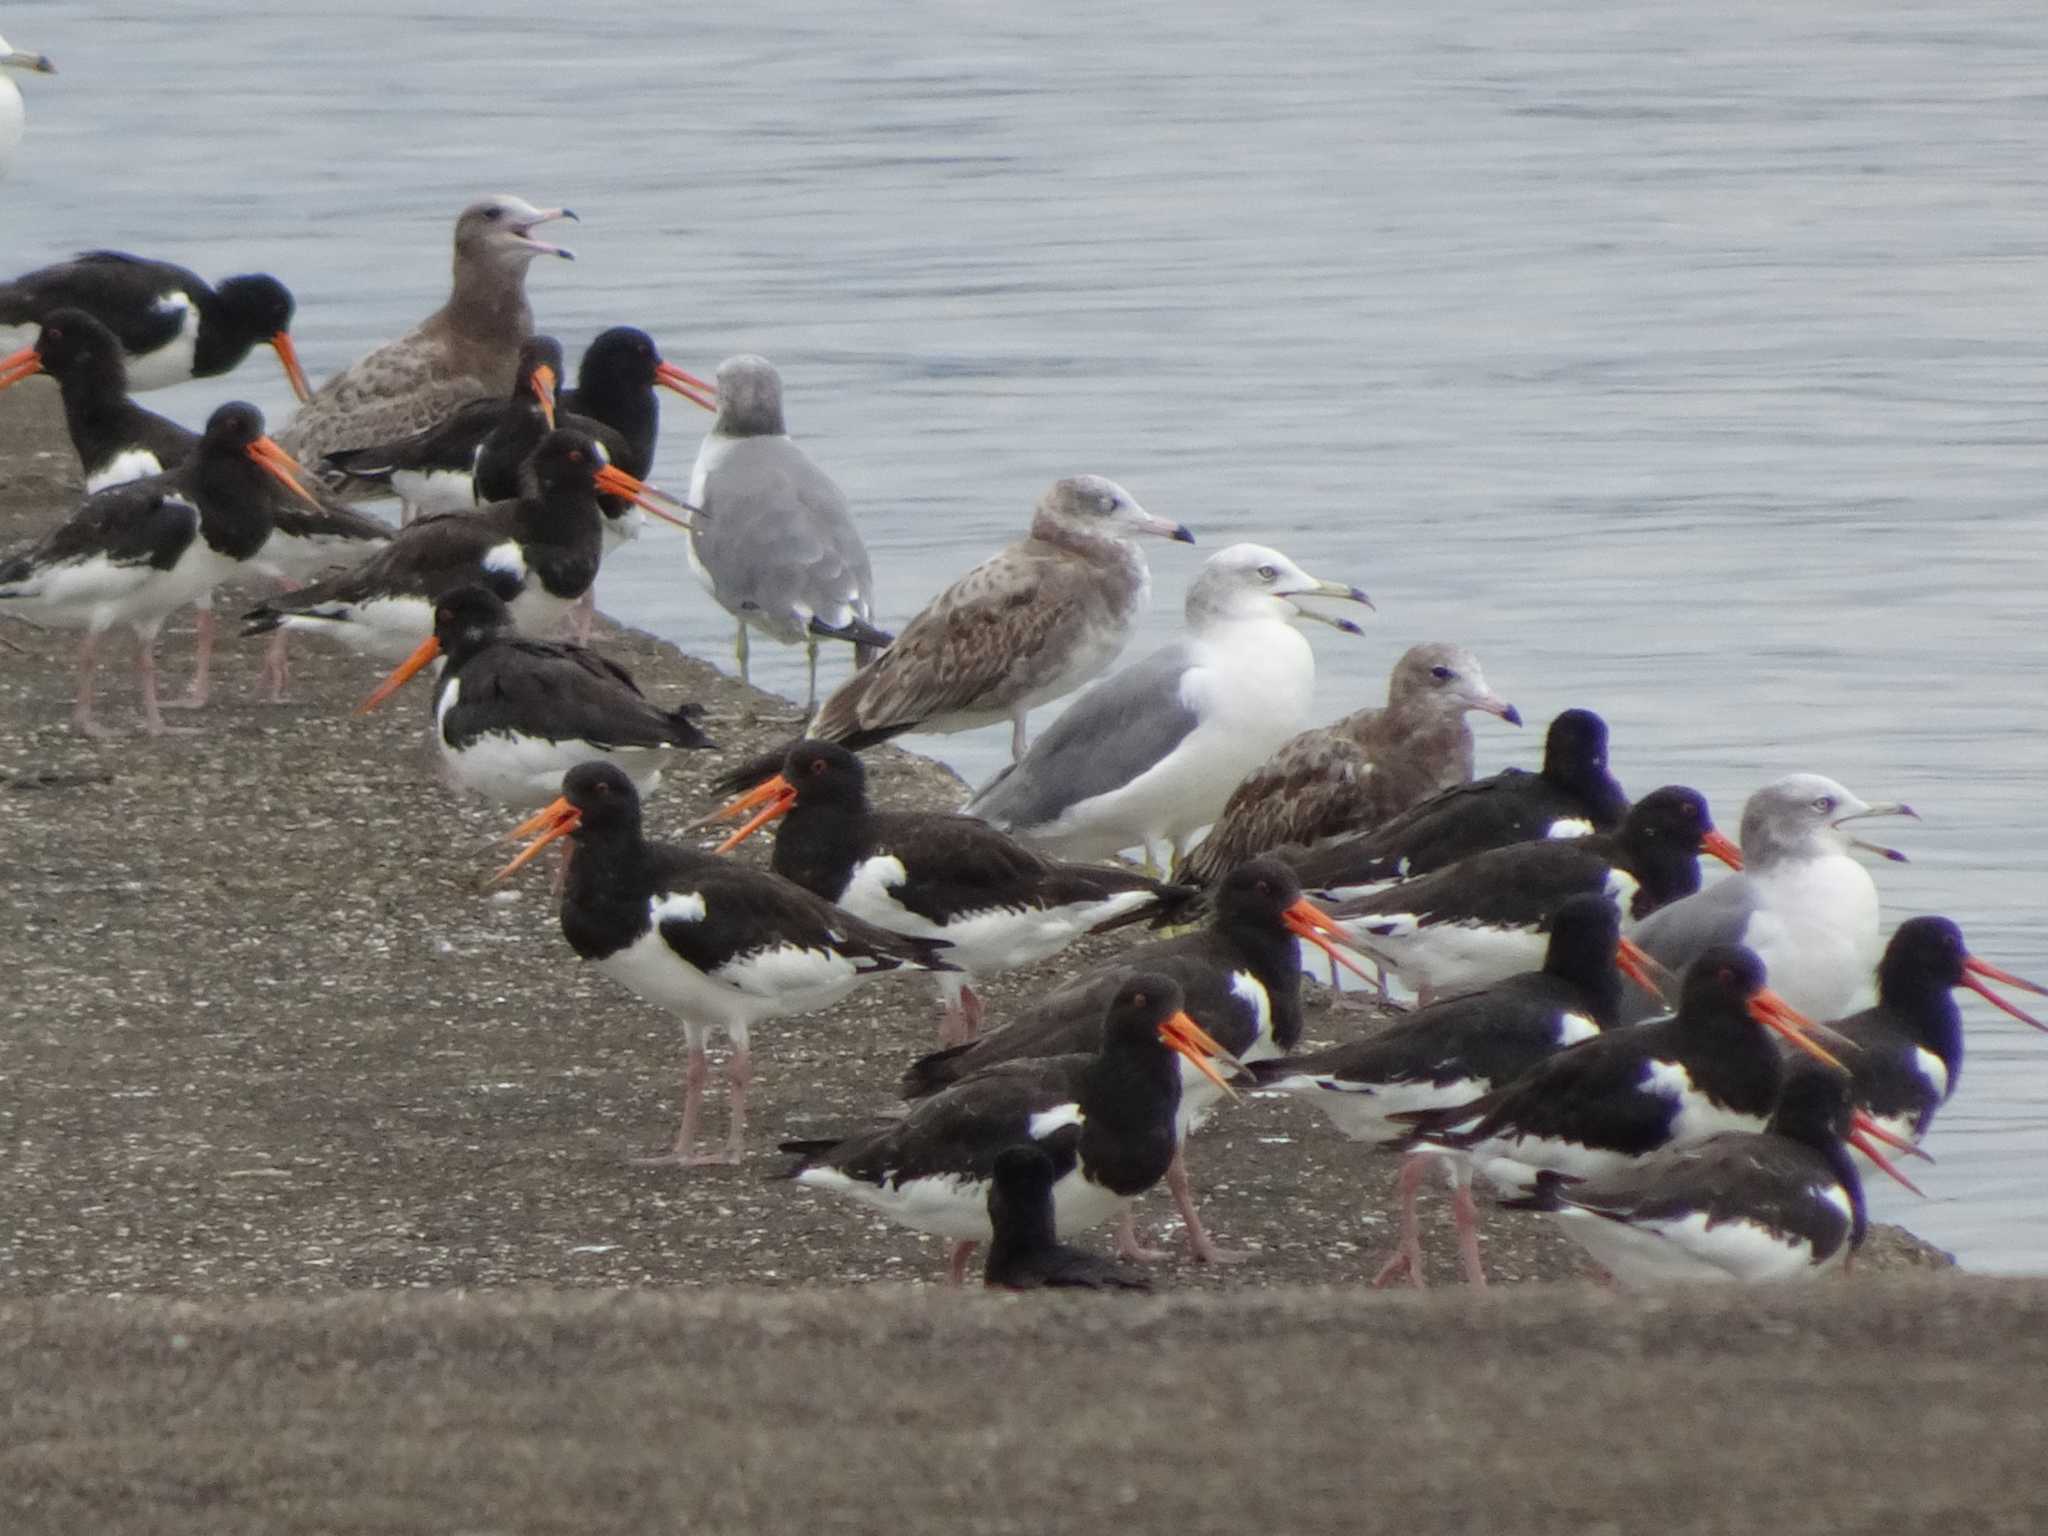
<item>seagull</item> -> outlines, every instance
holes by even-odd
[[[1359,588],[1312,577],[1277,550],[1245,542],[1209,557],[1184,602],[1188,637],[1124,668],[1078,700],[1014,763],[970,801],[965,812],[1071,860],[1103,858],[1135,845],[1169,844],[1177,857],[1222,808],[1240,779],[1299,729],[1312,700],[1314,653],[1290,620],[1307,617],[1358,634],[1356,624],[1298,606],[1297,598],[1323,595],[1372,606]]]
[[[585,762],[565,773],[560,797],[521,825],[515,834],[533,839],[495,878],[507,877],[560,837],[574,839],[560,906],[563,935],[578,955],[631,992],[681,1016],[688,1044],[682,1120],[671,1152],[651,1163],[739,1163],[744,1152],[751,1026],[767,1019],[823,1011],[864,981],[904,969],[944,969],[943,943],[897,936],[860,920],[776,875],[701,851],[645,840],[639,796],[626,772],[614,762]],[[723,1030],[734,1046],[727,1073],[731,1119],[724,1153],[698,1151],[697,1128],[709,1067],[706,1046],[712,1030]]]
[[[809,683],[805,709],[815,707],[817,651],[820,637],[852,642],[860,665],[893,638],[872,624],[873,584],[869,558],[839,488],[786,432],[780,376],[767,359],[743,354],[726,359],[716,373],[717,415],[697,454],[688,499],[707,519],[689,542],[690,567],[707,590],[737,621],[735,651],[742,682],[748,682],[748,628],[753,625],[781,643],[806,647]]]
[[[156,692],[155,639],[164,619],[255,559],[271,532],[270,500],[263,490],[266,475],[304,497],[293,462],[263,431],[263,415],[252,405],[233,401],[212,413],[196,453],[177,469],[89,495],[67,521],[25,552],[0,560],[0,604],[18,604],[46,621],[87,630],[79,652],[79,690],[72,718],[76,729],[92,738],[111,735],[93,716],[93,686],[98,642],[106,629],[121,623],[136,632],[145,727],[151,735],[167,734]]]
[[[309,391],[289,330],[296,309],[292,294],[276,277],[261,273],[232,276],[213,286],[183,266],[112,250],[94,250],[0,284],[0,350],[27,344],[34,330],[59,309],[84,310],[115,334],[124,350],[129,389],[144,391],[226,374],[238,366],[258,344],[274,349],[297,399],[306,400]]]
[[[528,267],[538,256],[574,257],[568,249],[536,239],[532,232],[538,225],[576,216],[567,209],[539,209],[517,197],[499,194],[468,206],[455,221],[452,292],[444,305],[402,337],[379,347],[324,383],[280,435],[280,441],[300,459],[319,463],[327,452],[386,441],[427,428],[478,396],[503,396],[512,386],[519,346],[533,331],[533,316],[524,290]],[[343,493],[357,498],[377,493],[343,485]]]
[[[971,816],[870,807],[862,759],[833,742],[801,741],[789,750],[781,773],[715,813],[721,819],[761,809],[717,849],[726,853],[770,822],[779,822],[771,865],[776,872],[892,933],[946,940],[956,971],[939,974],[945,1005],[940,1031],[942,1047],[973,1040],[979,1031],[983,1008],[974,983],[1003,971],[1049,959],[1083,936],[1161,917],[1194,893],[1129,870],[1053,861]]]
[[[367,714],[437,659],[444,661],[434,692],[433,738],[451,782],[513,808],[531,810],[556,798],[564,773],[581,762],[606,761],[622,767],[643,797],[658,784],[662,770],[678,750],[710,748],[715,744],[694,722],[692,707],[664,710],[647,700],[624,667],[584,647],[519,636],[507,606],[486,586],[461,586],[443,594],[434,607],[434,632],[357,709]]]
[[[1824,1020],[1845,1013],[1871,973],[1879,957],[1878,896],[1870,875],[1849,853],[1856,848],[1902,863],[1902,853],[1858,839],[1844,828],[1871,817],[1916,815],[1902,802],[1867,803],[1830,778],[1802,772],[1781,779],[1754,793],[1744,807],[1740,838],[1742,873],[1668,906],[1631,929],[1631,937],[1669,971],[1681,972],[1710,947],[1739,943],[1756,950],[1772,973],[1777,990],[1798,1010]]]
[[[1215,825],[1176,870],[1176,878],[1209,885],[1242,860],[1285,846],[1316,847],[1343,835],[1374,828],[1429,797],[1472,779],[1475,745],[1466,714],[1477,710],[1519,727],[1522,715],[1488,686],[1476,657],[1462,646],[1434,643],[1414,646],[1395,663],[1385,708],[1366,708],[1294,737],[1237,785]]]
[[[0,37],[0,178],[4,178],[11,169],[15,151],[23,135],[25,124],[25,108],[19,90],[6,72],[11,70],[31,73],[54,74],[57,70],[47,55],[13,50],[4,37]]]
[[[1143,1275],[1093,1254],[1065,1246],[1057,1240],[1053,1191],[1058,1177],[1051,1158],[1035,1144],[1006,1147],[994,1159],[988,1209],[992,1235],[985,1260],[984,1281],[986,1288],[1017,1291],[1056,1288],[1150,1290],[1150,1280]]]

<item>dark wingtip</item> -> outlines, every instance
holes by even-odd
[[[712,792],[724,797],[747,792],[780,773],[790,747],[797,743],[794,739],[781,747],[750,758],[714,778],[711,783]]]
[[[249,638],[273,632],[281,625],[284,615],[279,611],[266,605],[244,613],[241,617],[244,626],[240,632],[240,638]]]
[[[894,643],[894,635],[878,628],[857,617],[838,627],[828,626],[814,616],[809,623],[808,629],[814,636],[852,642],[859,648],[880,651]]]
[[[1562,1192],[1567,1185],[1578,1182],[1575,1178],[1554,1170],[1542,1170],[1537,1175],[1535,1189],[1526,1195],[1504,1198],[1497,1202],[1502,1209],[1544,1212],[1554,1212],[1563,1208]]]

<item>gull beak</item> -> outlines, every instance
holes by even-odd
[[[1820,1027],[1769,988],[1762,988],[1748,1001],[1747,1008],[1752,1018],[1806,1053],[1840,1071],[1847,1071],[1843,1063],[1811,1037]]]
[[[0,67],[19,69],[28,72],[54,75],[57,71],[53,63],[47,55],[18,51],[0,54]]]
[[[707,411],[716,411],[716,386],[665,361],[656,364],[655,379],[657,384],[679,394]]]
[[[1668,969],[1642,948],[1624,936],[1618,940],[1616,964],[1622,974],[1653,996],[1668,1003],[1669,995],[1666,984],[1671,979]]]
[[[514,226],[515,235],[539,254],[547,254],[573,260],[575,254],[567,248],[534,239],[531,230],[541,224],[565,219],[580,222],[579,218],[572,210],[565,208],[538,209]]]
[[[674,506],[694,512],[698,510],[610,464],[600,466],[595,477],[596,488],[603,492],[629,501],[661,520],[689,532],[694,527],[688,519],[680,518],[656,502],[655,497]]]
[[[296,461],[277,443],[266,435],[256,439],[245,451],[249,458],[308,504],[316,507],[321,505],[296,477],[304,472]]]
[[[1184,525],[1133,508],[1131,517],[1118,519],[1120,526],[1132,532],[1154,535],[1173,541],[1192,544],[1196,542],[1193,533]]]
[[[1332,581],[1315,580],[1308,587],[1275,593],[1280,597],[1290,599],[1305,596],[1327,597],[1357,603],[1371,610],[1374,606],[1364,590],[1346,584]],[[1298,615],[1305,619],[1326,624],[1342,632],[1354,635],[1363,635],[1364,631],[1354,621],[1326,614],[1291,603]]]
[[[2038,1030],[2048,1032],[2048,1025],[2014,1005],[1990,989],[1985,983],[1985,979],[1998,981],[2035,995],[2048,996],[2048,989],[1988,963],[1970,954],[1964,958],[1964,974],[1961,985],[1983,997],[2006,1014]]]
[[[1874,817],[1897,816],[1919,819],[1917,813],[1908,805],[1902,802],[1884,802],[1866,806],[1861,810],[1839,818],[1830,824],[1834,829],[1840,829],[1850,822]],[[1904,863],[1909,861],[1902,851],[1850,836],[1848,840],[1850,845],[1892,862]]]
[[[280,329],[269,338],[269,343],[276,352],[296,398],[302,404],[310,399],[312,392],[288,331]]]
[[[1343,966],[1365,981],[1378,986],[1379,979],[1361,966],[1342,945],[1348,945],[1349,937],[1340,925],[1312,903],[1301,896],[1281,913],[1283,925],[1294,935],[1323,951],[1333,963]]]
[[[1162,1042],[1194,1064],[1196,1069],[1234,1100],[1239,1096],[1214,1064],[1214,1059],[1221,1059],[1242,1072],[1243,1064],[1209,1035],[1184,1011],[1177,1011],[1159,1025],[1159,1036]]]
[[[1523,718],[1517,708],[1512,704],[1490,691],[1474,701],[1471,707],[1499,718],[1512,725],[1519,727],[1523,725]]]
[[[530,386],[540,405],[550,431],[556,427],[556,401],[557,377],[552,366],[543,364],[535,368],[530,380]]]
[[[438,637],[430,634],[354,711],[358,716],[369,713],[404,686],[409,680],[433,662],[441,653]]]
[[[1925,1192],[1912,1182],[1880,1149],[1880,1145],[1903,1146],[1917,1152],[1916,1148],[1885,1131],[1860,1109],[1852,1114],[1851,1127],[1845,1139],[1884,1173],[1916,1195],[1925,1198]]]
[[[558,798],[514,829],[513,838],[532,836],[532,841],[514,858],[490,877],[492,883],[503,880],[537,857],[547,845],[575,831],[580,824],[580,812],[564,798]]]
[[[1701,853],[1715,857],[1733,871],[1741,871],[1744,866],[1740,848],[1724,834],[1716,829],[1710,829],[1701,839]]]
[[[762,827],[788,814],[799,798],[795,787],[783,774],[778,774],[724,805],[709,819],[718,820],[741,814],[758,806],[762,808],[720,844],[715,851],[722,854],[730,851]]]
[[[4,389],[35,375],[43,370],[40,356],[34,346],[29,346],[0,358],[0,389]]]

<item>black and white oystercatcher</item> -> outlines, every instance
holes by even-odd
[[[1775,1112],[1764,1130],[1723,1132],[1698,1143],[1664,1150],[1617,1170],[1577,1181],[1547,1172],[1538,1176],[1534,1193],[1502,1202],[1507,1208],[1547,1212],[1621,1286],[1695,1281],[1759,1283],[1812,1279],[1842,1269],[1866,1236],[1867,1216],[1862,1180],[1847,1148],[1853,1146],[1905,1183],[1858,1120],[1846,1074],[1814,1062],[1800,1062],[1788,1071]]]
[[[453,285],[447,302],[401,338],[380,346],[324,383],[279,436],[288,449],[305,461],[320,463],[328,452],[392,440],[428,428],[474,398],[504,395],[511,388],[520,345],[535,329],[524,287],[530,262],[542,255],[571,257],[569,250],[533,238],[536,226],[575,215],[566,209],[539,209],[516,197],[500,194],[472,204],[459,215],[454,228]],[[352,496],[383,494],[378,488],[344,484],[338,488]]]
[[[373,709],[439,657],[445,661],[434,689],[432,734],[451,782],[509,806],[531,810],[556,798],[567,770],[583,762],[610,761],[627,773],[642,796],[651,791],[676,751],[715,746],[685,708],[664,710],[647,699],[624,667],[582,646],[521,637],[502,601],[485,586],[461,586],[443,595],[435,606],[433,634],[359,707],[359,714]]]
[[[99,249],[0,284],[0,351],[28,345],[37,329],[59,309],[83,310],[108,328],[121,343],[130,390],[144,391],[227,373],[239,365],[256,345],[270,345],[276,352],[298,400],[310,395],[289,332],[295,306],[291,293],[272,275],[252,274],[226,278],[216,288],[180,265]]]
[[[1506,1086],[1546,1058],[1619,1024],[1623,974],[1655,991],[1639,951],[1622,938],[1619,911],[1603,894],[1581,894],[1566,900],[1554,915],[1542,968],[1417,1010],[1385,1029],[1319,1052],[1254,1062],[1250,1069],[1260,1085],[1316,1105],[1345,1136],[1387,1148],[1407,1143],[1413,1127],[1396,1116],[1465,1107]],[[1420,1286],[1423,1273],[1417,1199],[1422,1180],[1438,1158],[1411,1152],[1402,1169],[1400,1244],[1374,1283],[1383,1284],[1403,1274]],[[1461,1231],[1472,1229],[1470,1210],[1459,1213]],[[1469,1202],[1469,1190],[1459,1184],[1456,1196]]]
[[[1618,832],[1562,840],[1510,844],[1333,906],[1330,911],[1353,943],[1426,998],[1485,986],[1541,965],[1551,919],[1564,900],[1582,893],[1602,894],[1629,918],[1639,918],[1700,888],[1699,856],[1707,853],[1740,870],[1743,856],[1715,827],[1703,796],[1684,786],[1664,786],[1633,806]]]
[[[643,834],[640,799],[625,771],[610,762],[591,762],[572,769],[563,778],[561,796],[517,829],[534,839],[498,876],[509,875],[559,837],[573,838],[559,918],[564,936],[579,956],[638,996],[680,1016],[688,1043],[681,1123],[670,1155],[652,1160],[690,1165],[740,1161],[744,1148],[751,1026],[766,1019],[827,1009],[867,979],[905,969],[943,969],[943,943],[902,937],[864,922],[781,877],[704,851],[649,842]],[[725,1153],[699,1152],[696,1143],[702,1096],[709,1074],[707,1041],[712,1031],[722,1029],[734,1046],[727,1073],[732,1118]]]
[[[502,598],[521,634],[550,636],[596,579],[603,545],[598,493],[630,497],[666,521],[689,526],[653,501],[652,489],[608,462],[600,444],[584,433],[564,428],[549,434],[528,464],[528,486],[519,498],[465,513],[442,514],[417,520],[398,531],[379,553],[355,568],[317,582],[250,612],[244,634],[265,634],[280,627],[333,636],[357,651],[395,661],[406,659],[432,630],[434,604],[442,594],[460,585],[484,584]]]
[[[849,1139],[784,1142],[783,1149],[802,1155],[787,1176],[801,1184],[852,1200],[912,1229],[954,1240],[948,1277],[960,1282],[975,1243],[991,1239],[989,1196],[996,1158],[1010,1146],[1037,1145],[1054,1164],[1052,1200],[1056,1236],[1070,1236],[1109,1221],[1164,1177],[1183,1137],[1181,1059],[1224,1091],[1230,1091],[1212,1059],[1226,1053],[1183,1009],[1180,986],[1165,974],[1140,972],[1119,984],[1098,1024],[1097,1050],[1014,1062],[980,1072],[913,1106],[901,1120]]]
[[[1392,669],[1386,706],[1364,709],[1293,737],[1237,786],[1216,822],[1176,869],[1176,877],[1208,885],[1241,861],[1285,846],[1312,848],[1344,835],[1370,830],[1434,795],[1472,779],[1475,745],[1466,714],[1478,710],[1520,726],[1520,712],[1490,689],[1475,657],[1463,647],[1432,642],[1410,648]]]
[[[69,519],[33,547],[0,562],[0,603],[52,623],[87,629],[79,654],[79,689],[72,722],[90,737],[109,735],[92,714],[94,674],[100,636],[117,623],[136,632],[145,727],[153,735],[167,732],[156,693],[154,639],[165,617],[251,564],[271,533],[267,476],[302,494],[293,463],[264,432],[261,412],[247,403],[231,402],[212,413],[196,453],[180,468],[88,496]]]
[[[1885,1131],[1917,1144],[1925,1137],[1939,1108],[1953,1095],[1960,1079],[1964,1053],[1962,1018],[1953,993],[1958,987],[1973,991],[2013,1018],[2039,1031],[2048,1026],[1991,989],[1992,980],[2037,995],[2048,995],[2047,989],[1972,955],[1958,926],[1944,917],[1921,916],[1899,925],[1877,966],[1877,1002],[1869,1008],[1832,1022],[1828,1027],[1858,1048],[1842,1055],[1854,1079],[1856,1101]]]
[[[1053,1193],[1058,1174],[1050,1157],[1036,1145],[1021,1144],[1005,1148],[995,1157],[988,1201],[992,1237],[987,1248],[983,1274],[987,1288],[1019,1291],[1056,1288],[1150,1290],[1150,1281],[1141,1273],[1057,1241]]]
[[[1548,727],[1542,768],[1536,774],[1513,768],[1439,793],[1375,829],[1308,852],[1286,851],[1307,886],[1341,899],[1375,889],[1394,880],[1430,873],[1476,853],[1527,841],[1610,832],[1620,828],[1630,802],[1608,769],[1609,731],[1603,719],[1589,710],[1573,709],[1560,713]]]
[[[1290,870],[1276,860],[1260,859],[1238,866],[1217,889],[1207,925],[1195,931],[1133,947],[1060,986],[1012,1021],[969,1044],[923,1056],[904,1074],[904,1096],[918,1099],[1001,1063],[1099,1048],[1104,1010],[1119,987],[1135,972],[1169,975],[1181,988],[1188,1013],[1238,1061],[1255,1061],[1292,1050],[1302,1035],[1300,940],[1318,946],[1337,963],[1351,964],[1332,945],[1333,925],[1302,893]],[[1177,1155],[1167,1178],[1194,1257],[1208,1263],[1232,1257],[1213,1242],[1200,1220],[1183,1159]],[[1189,1130],[1218,1102],[1214,1088],[1201,1076],[1186,1074],[1180,1108]],[[1157,1257],[1138,1248],[1134,1228],[1126,1222],[1118,1241],[1126,1257]]]
[[[978,1035],[983,1009],[974,984],[1003,971],[1049,958],[1083,936],[1166,915],[1192,893],[1123,868],[1066,863],[1048,858],[973,818],[937,812],[876,810],[869,805],[864,765],[853,753],[831,742],[801,741],[789,750],[781,773],[720,810],[720,818],[760,809],[717,850],[727,852],[769,822],[778,822],[772,862],[774,871],[890,932],[948,941],[947,959],[960,969],[939,975],[946,1010],[940,1026],[941,1045],[957,1045]]]

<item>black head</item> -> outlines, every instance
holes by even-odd
[[[1963,985],[1969,952],[1959,926],[1942,916],[1920,916],[1906,921],[1894,932],[1877,967],[1880,998],[1900,990],[1949,989]]]
[[[1281,928],[1283,913],[1303,897],[1300,879],[1290,866],[1276,858],[1260,857],[1237,865],[1223,880],[1216,890],[1215,907],[1217,924],[1252,923]]]
[[[235,331],[250,342],[268,342],[281,333],[288,333],[295,314],[295,302],[291,293],[279,280],[267,274],[247,274],[227,278],[215,287],[221,314]]]
[[[1111,1000],[1105,1019],[1105,1050],[1160,1051],[1168,1048],[1160,1027],[1181,1012],[1185,1000],[1179,983],[1163,973],[1137,973],[1124,980]]]
[[[1770,1129],[1779,1135],[1821,1149],[1839,1144],[1850,1134],[1854,1103],[1853,1079],[1845,1072],[1810,1058],[1795,1058],[1787,1063],[1778,1105],[1771,1118]]]
[[[1603,718],[1588,710],[1571,708],[1555,717],[1547,730],[1542,772],[1545,777],[1561,785],[1572,786],[1595,774],[1604,774],[1608,766],[1609,731]]]
[[[1055,1179],[1053,1164],[1045,1152],[1035,1146],[1018,1145],[1006,1148],[997,1154],[993,1167],[995,1194],[1014,1205],[1023,1205],[1049,1198]]]
[[[581,389],[612,387],[652,388],[662,356],[652,337],[643,330],[630,326],[616,326],[603,331],[591,341],[579,364],[578,382]]]
[[[1684,973],[1680,1014],[1747,1012],[1745,1005],[1766,986],[1766,968],[1757,953],[1742,945],[1719,945],[1705,950]]]
[[[74,308],[59,308],[46,317],[33,347],[42,369],[63,383],[74,378],[113,379],[116,391],[126,390],[125,358],[116,336],[94,316]]]
[[[632,779],[616,765],[606,762],[590,762],[577,765],[565,774],[562,783],[562,795],[579,815],[579,830],[588,831],[639,825],[640,819],[640,797]]]
[[[1621,917],[1616,905],[1601,893],[1584,893],[1568,899],[1553,914],[1544,971],[1574,982],[1600,981],[1615,974],[1617,950],[1621,933]]]
[[[1685,786],[1664,786],[1643,797],[1629,810],[1620,836],[1633,850],[1668,850],[1697,855],[1715,828],[1704,796]]]
[[[511,629],[512,621],[505,604],[496,593],[481,585],[463,585],[444,593],[435,604],[434,631],[442,653],[450,656],[471,652]]]
[[[530,393],[534,376],[538,369],[545,367],[552,370],[553,378],[558,381],[563,377],[564,363],[563,349],[556,338],[543,334],[534,334],[521,343],[517,356],[515,393]]]
[[[805,739],[793,745],[785,756],[782,775],[794,791],[798,805],[831,805],[863,809],[866,805],[865,768],[858,755],[835,743]]]
[[[208,419],[202,436],[201,450],[216,452],[243,452],[265,436],[265,419],[258,408],[248,402],[232,401],[217,407]]]
[[[535,449],[525,466],[542,496],[580,493],[594,495],[597,474],[610,462],[606,451],[593,436],[574,428],[557,428],[550,431]]]

